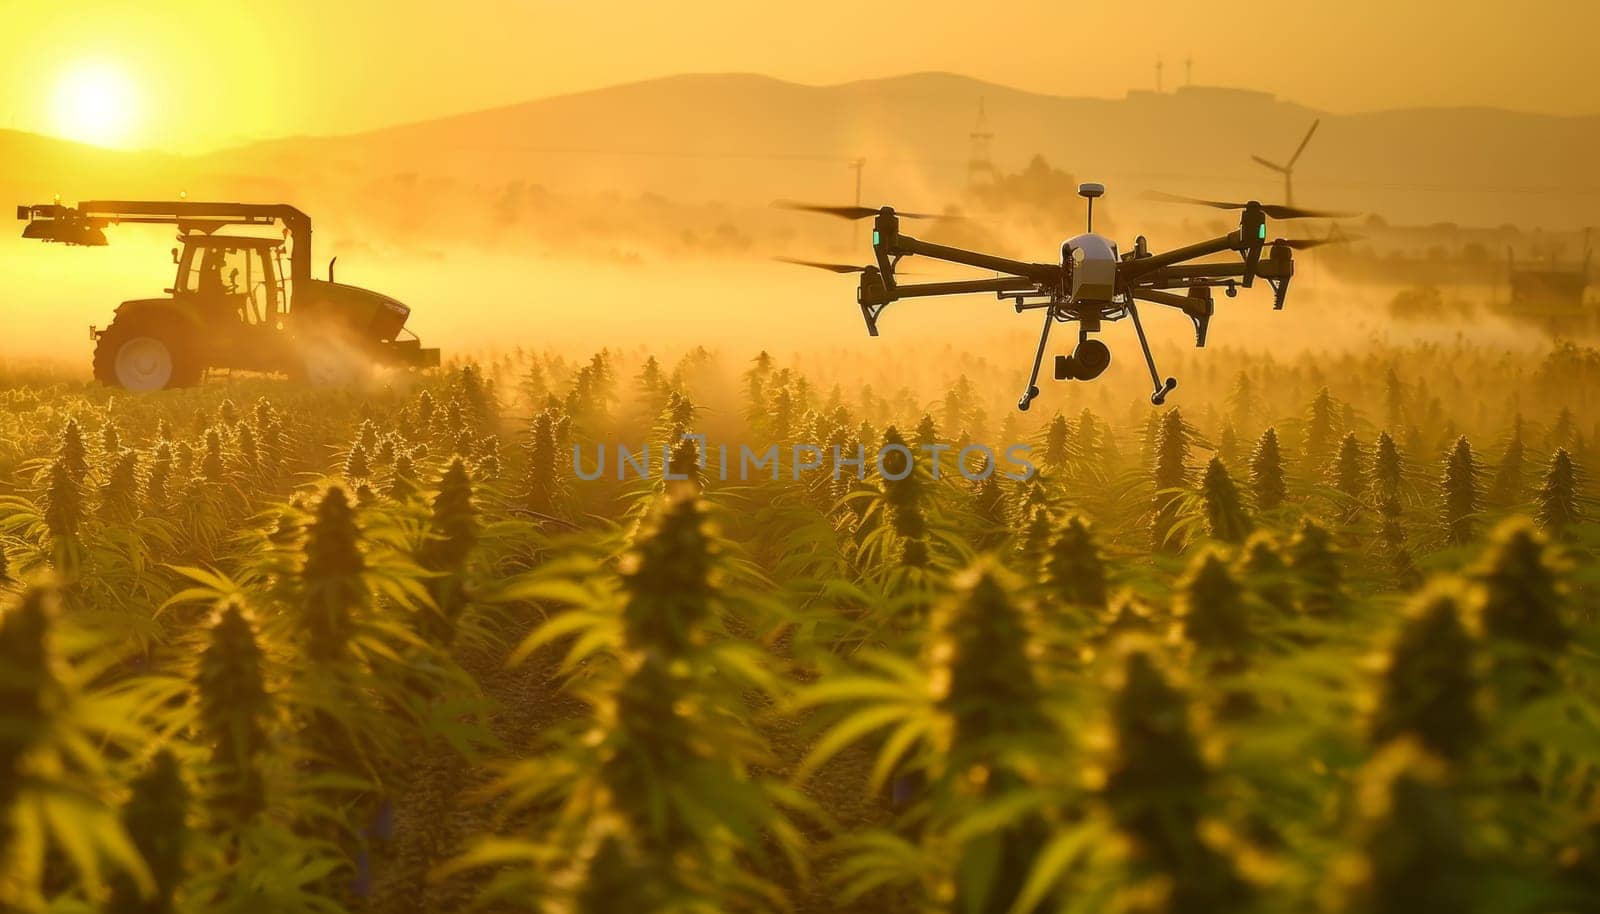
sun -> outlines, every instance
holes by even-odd
[[[56,134],[64,137],[97,145],[114,146],[126,140],[135,120],[138,99],[133,85],[123,72],[110,65],[97,63],[81,65],[65,74],[56,87],[52,108]]]

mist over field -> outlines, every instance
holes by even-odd
[[[770,262],[775,255],[851,263],[869,259],[863,226],[770,207],[779,199],[852,202],[854,157],[861,157],[863,199],[970,217],[906,226],[920,236],[1027,259],[1053,261],[1059,241],[1081,230],[1085,211],[1073,191],[1079,179],[1108,182],[1096,225],[1125,245],[1143,233],[1157,250],[1228,231],[1227,213],[1144,200],[1151,189],[1224,197],[1281,198],[1279,178],[1247,160],[1257,150],[1281,157],[1314,118],[1324,121],[1296,174],[1301,201],[1355,213],[1355,219],[1273,224],[1274,236],[1351,235],[1351,244],[1303,254],[1287,311],[1266,316],[1263,294],[1220,300],[1215,343],[1284,350],[1455,337],[1536,345],[1540,334],[1473,310],[1503,298],[1506,257],[1575,264],[1584,254],[1583,225],[1599,220],[1585,150],[1600,149],[1597,119],[1460,110],[1336,116],[1251,92],[1196,87],[1103,100],[1055,99],[938,73],[821,88],[737,75],[663,79],[350,136],[285,139],[191,156],[102,150],[0,130],[0,191],[20,203],[100,197],[291,201],[313,217],[315,275],[337,254],[340,280],[391,294],[414,308],[410,326],[449,355],[525,346],[620,347],[648,342],[745,350],[824,347],[902,360],[940,341],[1012,340],[1022,361],[1030,350],[1029,322],[988,297],[897,303],[885,314],[882,339],[864,340],[851,279]],[[62,249],[0,234],[0,356],[86,366],[88,324],[104,326],[117,301],[159,294],[172,280],[167,229],[119,225],[106,249]],[[1388,304],[1404,290],[1437,287],[1454,310],[1393,322]],[[981,99],[994,168],[973,185],[967,158]],[[1147,307],[1158,346],[1178,346],[1188,326]],[[1223,121],[1249,127],[1215,133],[1196,148],[1159,139]],[[924,280],[982,275],[910,259],[902,267]]]

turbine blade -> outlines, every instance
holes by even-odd
[[[1305,136],[1293,155],[1289,160],[1286,169],[1292,169],[1295,163],[1302,153],[1308,144],[1320,123],[1320,119],[1316,119],[1313,123]]]

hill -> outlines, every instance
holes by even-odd
[[[853,159],[864,158],[864,199],[924,208],[957,202],[967,185],[972,131],[981,99],[996,167],[1018,172],[1036,155],[1084,179],[1106,181],[1118,215],[1147,207],[1136,199],[1145,188],[1227,198],[1281,199],[1281,181],[1248,157],[1285,158],[1314,118],[1323,123],[1299,165],[1296,182],[1298,202],[1376,213],[1393,223],[1573,227],[1600,223],[1600,117],[1560,117],[1482,108],[1418,109],[1335,115],[1248,90],[1188,86],[1169,93],[1133,92],[1119,100],[1040,95],[950,74],[925,73],[827,86],[806,86],[748,74],[674,76],[343,136],[285,138],[193,157],[107,150],[11,131],[0,132],[0,188],[23,197],[172,194],[285,197],[340,212],[349,204],[381,221],[426,222],[420,210],[459,209],[462,223],[524,191],[609,200],[667,199],[692,204],[760,205],[785,197],[847,202],[854,195]],[[1174,219],[1202,215],[1160,209]]]
[[[1248,90],[1188,86],[1171,93],[1133,92],[1118,100],[1040,95],[950,74],[927,73],[829,86],[806,86],[745,74],[687,75],[623,85],[347,136],[283,139],[216,153],[205,160],[214,170],[261,176],[320,175],[336,182],[392,173],[454,179],[486,188],[515,181],[573,193],[655,194],[681,199],[755,203],[791,195],[839,201],[853,194],[852,158],[865,157],[864,186],[868,199],[898,199],[922,206],[949,200],[965,187],[973,126],[980,98],[986,109],[994,162],[1003,170],[1018,170],[1035,154],[1079,175],[1106,181],[1121,201],[1148,187],[1206,195],[1281,197],[1281,182],[1248,156],[1286,157],[1314,118],[1323,124],[1296,171],[1299,201],[1378,212],[1396,222],[1518,223],[1566,228],[1600,221],[1600,184],[1592,165],[1600,159],[1600,117],[1560,117],[1481,108],[1415,109],[1344,115],[1324,112]]]

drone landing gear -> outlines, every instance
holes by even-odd
[[[1127,307],[1128,312],[1132,319],[1153,384],[1153,391],[1150,398],[1153,405],[1162,405],[1166,397],[1178,384],[1175,377],[1166,377],[1164,384],[1160,378],[1135,304],[1129,300]]]
[[[1025,390],[1018,402],[1019,411],[1027,412],[1033,399],[1039,395],[1040,391],[1037,385],[1038,378],[1056,308],[1052,305],[1043,309],[1045,313],[1043,326],[1036,354]]]

